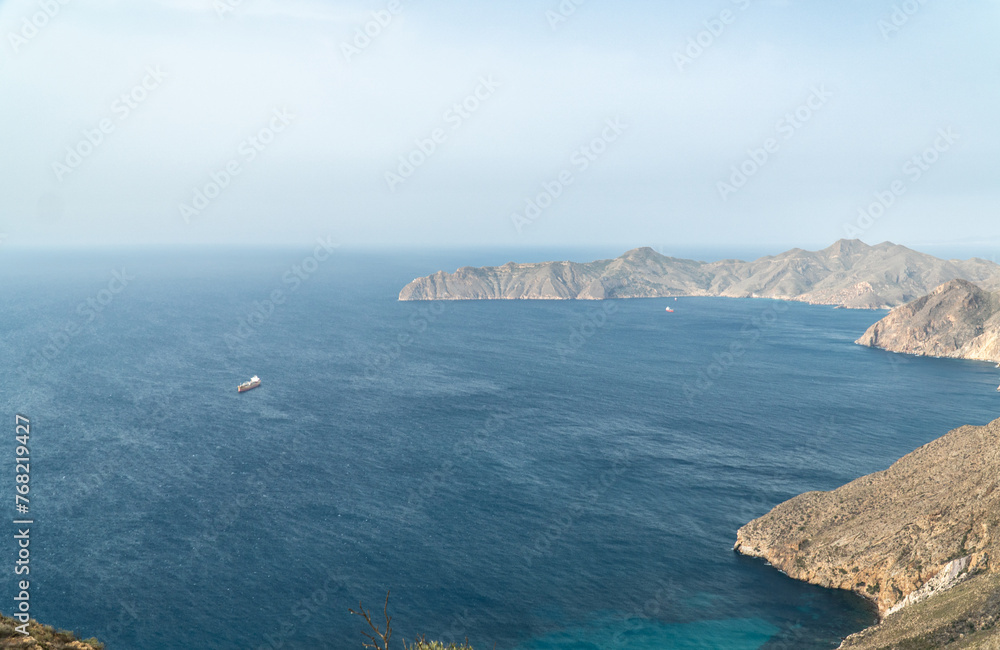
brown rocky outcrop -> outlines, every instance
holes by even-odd
[[[994,361],[1000,361],[1000,294],[988,291],[968,281],[956,279],[939,286],[927,295],[895,309],[884,318],[870,327],[856,342],[862,345],[908,354]]]
[[[933,600],[972,577],[996,580],[1000,545],[1000,419],[983,426],[963,426],[901,458],[888,469],[865,476],[830,492],[807,492],[775,507],[772,511],[738,529],[735,551],[764,559],[793,578],[827,587],[851,590],[874,602],[881,614],[905,621],[908,611]],[[997,620],[983,615],[991,630]],[[941,627],[955,623],[944,619]]]

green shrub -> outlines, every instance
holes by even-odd
[[[409,646],[408,645],[406,650],[473,650],[472,646],[468,645],[467,641],[460,646],[456,645],[452,643],[446,646],[441,643],[436,641],[432,642],[428,642],[423,639],[421,639]]]
[[[24,647],[33,647],[42,650],[61,650],[77,643],[82,643],[98,650],[103,650],[104,645],[93,638],[82,641],[79,641],[73,633],[65,630],[57,630],[51,626],[43,625],[32,618],[29,622],[28,627],[29,637],[25,637],[15,629],[20,623],[12,618],[0,615],[0,647],[21,647],[24,639],[29,638],[34,639],[35,645]],[[14,638],[18,641],[6,641]]]

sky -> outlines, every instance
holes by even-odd
[[[328,236],[347,246],[432,248],[563,247],[823,247],[844,236],[922,246],[999,244],[997,164],[1000,157],[1000,1],[852,0],[825,3],[788,0],[637,1],[577,0],[357,0],[0,0],[0,246],[235,245],[303,245]]]

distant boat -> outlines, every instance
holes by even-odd
[[[261,381],[258,376],[254,375],[249,381],[242,383],[238,386],[238,392],[242,393],[257,387],[261,386]]]
[[[666,312],[673,313],[674,313],[674,310],[672,308],[668,307],[666,308]]]

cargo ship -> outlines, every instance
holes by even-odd
[[[261,381],[259,377],[255,375],[248,381],[243,383],[238,386],[238,392],[244,392],[260,386],[261,385]]]

